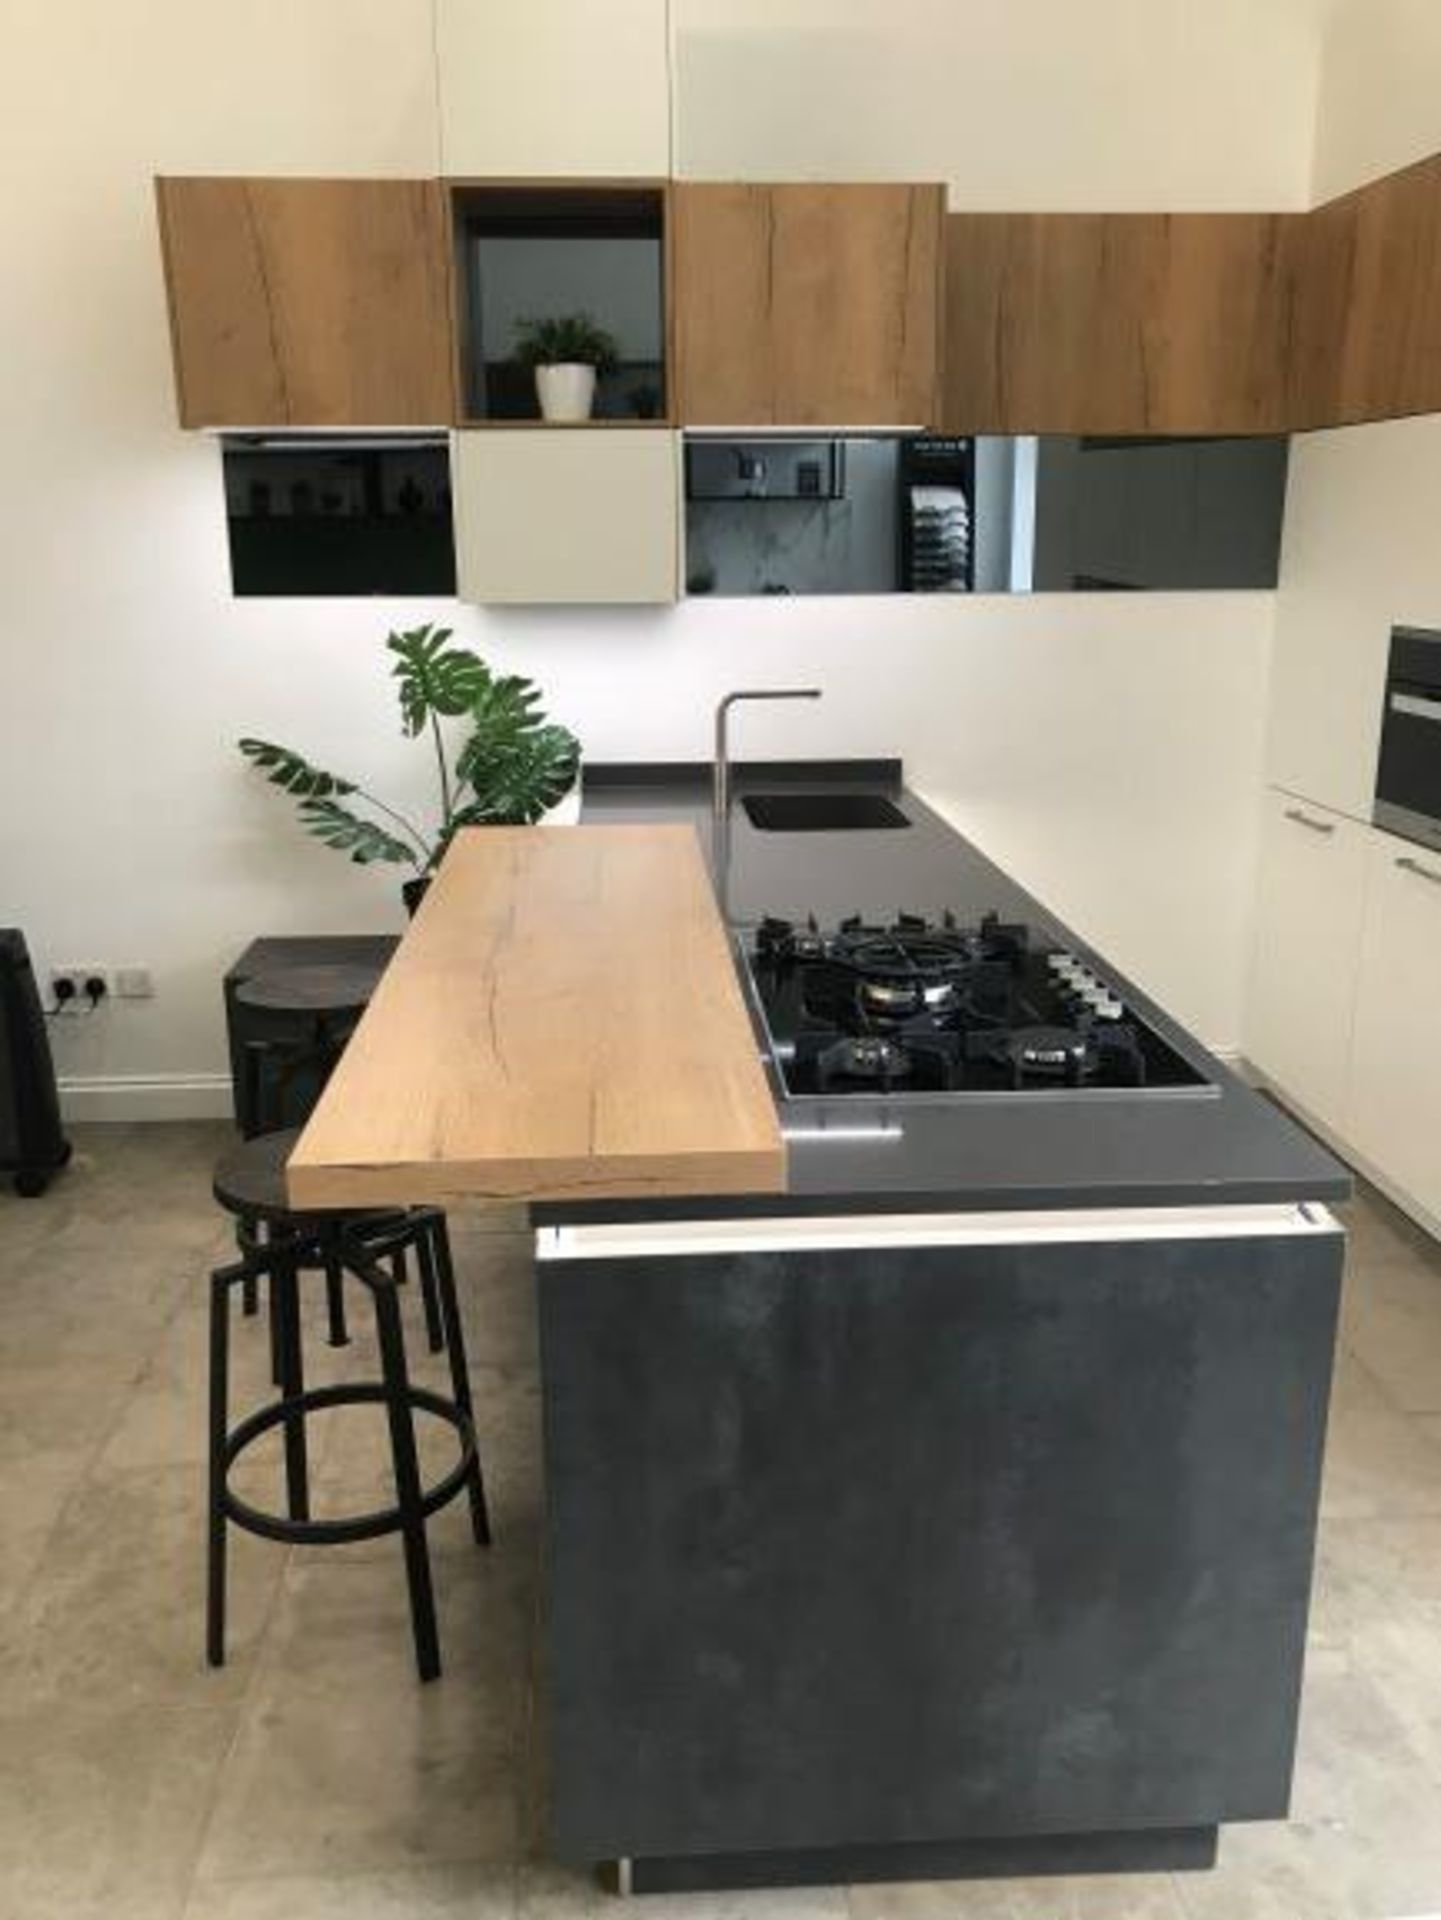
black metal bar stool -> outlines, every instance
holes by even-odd
[[[330,1344],[343,1346],[347,1340],[343,1287],[344,1263],[340,1246],[345,1233],[365,1222],[382,1225],[406,1217],[395,1212],[297,1213],[288,1206],[283,1171],[301,1131],[294,1128],[271,1133],[237,1147],[221,1159],[214,1176],[213,1191],[218,1204],[235,1216],[237,1248],[244,1260],[261,1252],[276,1236],[291,1238],[299,1269],[317,1268],[325,1273]],[[430,1350],[440,1352],[445,1336],[434,1260],[418,1254],[417,1261]],[[408,1242],[402,1237],[387,1249],[398,1285],[406,1282]],[[262,1268],[257,1264],[241,1282],[246,1313],[256,1311]],[[272,1337],[276,1328],[272,1305]]]
[[[468,1496],[475,1540],[485,1546],[490,1538],[464,1344],[445,1217],[438,1209],[338,1214],[298,1213],[286,1206],[283,1170],[295,1133],[240,1146],[222,1161],[215,1178],[216,1196],[231,1211],[266,1223],[266,1237],[254,1236],[239,1260],[215,1270],[211,1279],[207,1636],[207,1656],[213,1666],[224,1662],[227,1525],[231,1522],[269,1539],[292,1544],[329,1544],[402,1534],[417,1662],[422,1681],[438,1676],[440,1663],[425,1522],[464,1489]],[[396,1494],[394,1506],[336,1520],[311,1519],[306,1422],[311,1412],[356,1403],[386,1407]],[[308,1266],[330,1271],[319,1254],[317,1235],[324,1231],[329,1258],[366,1288],[374,1303],[382,1378],[305,1389],[299,1305],[299,1276]],[[263,1277],[270,1291],[273,1367],[281,1396],[229,1427],[230,1293]],[[433,1290],[439,1325],[431,1344],[447,1353],[452,1393],[447,1397],[409,1381],[394,1256],[413,1250],[423,1286]],[[229,1469],[251,1443],[277,1426],[283,1430],[288,1515],[257,1509],[229,1488]],[[460,1450],[455,1465],[429,1489],[421,1484],[413,1423],[416,1412],[447,1421],[456,1431]]]

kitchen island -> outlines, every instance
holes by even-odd
[[[789,1158],[786,1192],[537,1208],[547,1499],[553,1848],[567,1860],[616,1863],[633,1889],[1208,1865],[1224,1822],[1285,1817],[1290,1785],[1343,1244],[1324,1203],[1348,1192],[1344,1170],[900,785],[897,768],[831,768],[809,791],[887,791],[911,823],[903,831],[765,833],[736,816],[729,890],[735,921],[954,916],[964,926],[993,911],[1092,963],[1197,1071],[1190,1091],[1070,1090],[911,1099],[859,1092],[795,1099],[769,1062]],[[689,819],[704,834],[710,792],[702,771],[661,769],[590,776],[587,820]],[[795,769],[760,769],[737,788],[797,790]]]
[[[551,1848],[563,1860],[613,1864],[633,1889],[1207,1866],[1225,1822],[1284,1817],[1289,1799],[1344,1239],[1325,1206],[1349,1191],[1344,1169],[905,789],[894,765],[740,773],[728,881],[735,945],[696,891],[710,789],[703,769],[590,770],[583,828],[459,842],[366,1015],[290,1166],[295,1191],[319,1205],[526,1194],[536,1230],[545,1462]],[[789,921],[799,953],[847,915],[886,926],[904,911],[960,953],[915,1022],[871,1020],[846,1077],[809,1091],[764,990],[758,922]],[[790,798],[888,800],[902,824],[854,831],[762,831],[745,802],[781,786]],[[865,1077],[879,1041],[944,1027],[960,1079],[928,1092]],[[1078,980],[1096,1018],[1024,1028],[995,1056],[954,1031],[970,994],[1000,993],[1027,1021],[1059,1019]],[[1098,1070],[1101,1029],[1139,1033],[1158,1077]],[[883,1009],[898,983],[856,972]]]

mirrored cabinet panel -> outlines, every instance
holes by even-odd
[[[858,436],[835,437],[691,435],[686,442],[686,591],[724,595],[1178,591],[1275,587],[1278,576],[1289,448],[1285,437],[1134,439],[1068,437]]]
[[[406,594],[447,595],[455,591],[450,460],[444,436],[379,436],[225,435],[220,441],[233,591],[237,596]]]

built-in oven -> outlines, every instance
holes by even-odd
[[[1392,636],[1373,820],[1377,826],[1430,847],[1441,847],[1441,632],[1397,627]]]

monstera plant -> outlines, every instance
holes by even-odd
[[[580,747],[570,731],[546,720],[535,684],[519,675],[497,675],[474,653],[450,644],[451,630],[427,625],[387,637],[404,734],[412,739],[428,733],[435,760],[437,825],[432,833],[345,776],[321,769],[294,749],[256,738],[241,738],[238,749],[252,764],[297,801],[302,826],[321,841],[361,864],[384,862],[411,865],[416,874],[404,890],[411,905],[460,827],[533,823],[565,797],[577,780]],[[446,722],[464,722],[462,736],[448,744]]]

